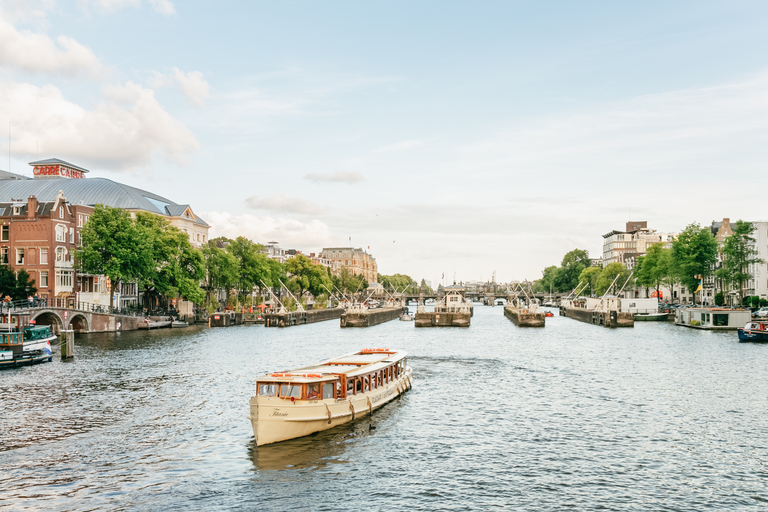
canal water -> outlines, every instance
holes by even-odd
[[[504,318],[502,307],[476,306],[471,328],[415,329],[412,322],[393,321],[366,329],[340,329],[338,321],[280,329],[251,326],[185,329],[79,336],[75,361],[52,363],[0,372],[0,511],[138,510],[414,511],[517,510],[735,510],[768,508],[768,345],[739,344],[735,334],[698,331],[661,323],[639,323],[632,329],[606,329],[555,316],[544,329],[520,329]],[[247,415],[255,375],[283,370],[370,346],[407,349],[415,383],[411,392],[368,417],[314,436],[256,448]]]

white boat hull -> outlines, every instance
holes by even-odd
[[[401,377],[372,391],[355,395],[350,398],[335,400],[337,399],[314,400],[307,404],[293,402],[275,397],[251,397],[250,402],[250,417],[257,446],[269,444],[296,438],[333,428],[368,414],[401,395],[411,387],[411,371],[408,367]]]

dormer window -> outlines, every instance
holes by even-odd
[[[64,218],[64,211],[63,206],[60,206],[59,209],[59,218],[62,219]]]
[[[19,206],[13,206],[13,215],[19,215],[21,210],[21,207]]]

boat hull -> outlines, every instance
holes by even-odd
[[[401,377],[372,391],[356,395],[351,398],[338,400],[332,399],[318,400],[306,405],[275,398],[265,400],[259,397],[252,397],[250,401],[250,418],[257,446],[275,443],[308,435],[333,428],[369,414],[398,397],[411,388],[411,371],[408,367]]]
[[[762,331],[746,330],[740,327],[737,332],[738,332],[738,337],[740,342],[747,342],[768,343],[768,332]]]

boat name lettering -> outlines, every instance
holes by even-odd
[[[279,409],[275,409],[270,416],[273,417],[277,416],[278,417],[287,417],[289,413],[285,412],[281,412]]]
[[[383,399],[393,394],[394,390],[390,389],[382,393],[371,398],[371,402],[373,403],[377,403]]]

